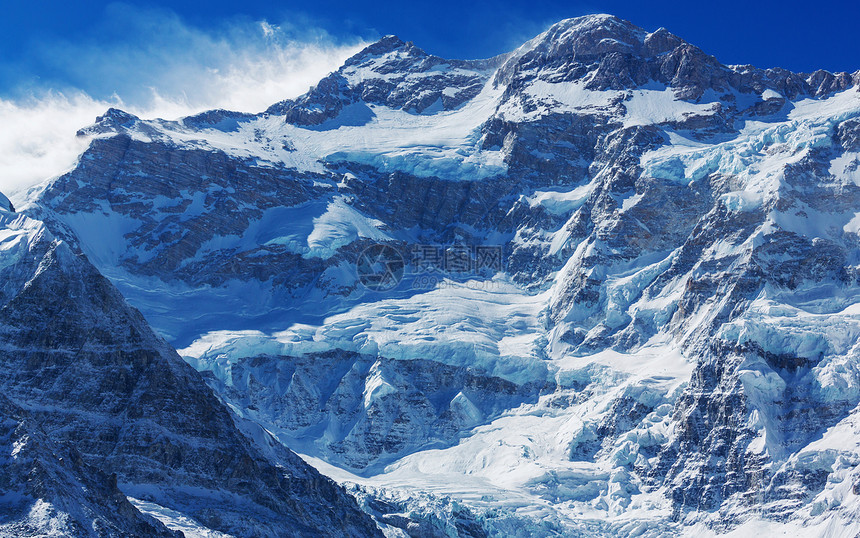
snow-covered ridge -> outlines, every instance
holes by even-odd
[[[78,134],[85,136],[127,133],[137,138],[223,151],[240,158],[301,171],[320,173],[340,161],[368,164],[382,171],[402,171],[417,175],[469,180],[504,174],[509,157],[503,146],[486,143],[486,128],[494,118],[518,123],[536,121],[550,113],[601,113],[626,126],[664,124],[687,130],[705,124],[710,130],[735,132],[739,121],[777,112],[785,100],[827,96],[858,84],[860,74],[817,72],[809,75],[739,66],[728,67],[663,29],[651,33],[607,14],[563,20],[515,51],[489,60],[466,61],[437,58],[394,36],[386,36],[349,59],[343,67],[296,100],[277,103],[260,115],[215,110],[175,122],[145,121],[114,108]]]

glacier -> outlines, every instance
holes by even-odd
[[[256,114],[216,110],[175,121],[143,119],[113,108],[78,133],[89,145],[72,171],[47,181],[13,202],[96,267],[196,371],[237,419],[260,429],[347,488],[387,536],[568,536],[748,535],[765,532],[853,537],[859,531],[860,447],[858,440],[860,297],[860,73],[804,73],[726,65],[663,28],[651,33],[610,15],[596,15],[561,21],[513,52],[482,61],[440,59],[392,35],[371,44],[303,95]],[[382,243],[403,253],[407,272],[397,288],[382,293],[362,286],[354,266],[363,249]],[[417,249],[499,247],[505,263],[489,270],[426,272],[413,257]],[[182,510],[131,496],[140,511],[183,526]],[[12,265],[18,239],[0,239],[0,262]]]

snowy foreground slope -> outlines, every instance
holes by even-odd
[[[237,417],[260,425],[324,472],[345,483],[389,534],[529,535],[643,535],[779,531],[852,536],[860,531],[860,346],[860,75],[727,66],[663,29],[650,33],[608,15],[564,20],[510,54],[483,61],[445,61],[391,36],[369,46],[303,96],[256,114],[214,111],[176,121],[144,120],[113,108],[78,135],[92,140],[75,169],[30,193],[25,209],[91,261],[206,380]],[[363,286],[357,262],[364,248],[387,244],[405,259],[402,280],[390,290]]]

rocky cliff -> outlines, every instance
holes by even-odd
[[[353,499],[286,449],[271,448],[272,439],[248,426],[243,426],[212,392],[200,376],[148,327],[143,317],[126,303],[121,294],[82,257],[56,238],[40,222],[6,211],[0,211],[2,289],[0,293],[0,332],[4,343],[0,355],[0,385],[2,389],[7,466],[3,469],[3,498],[11,500],[0,524],[21,536],[51,531],[77,536],[148,536],[172,534],[163,525],[140,514],[125,496],[141,499],[184,514],[206,527],[239,536],[375,535],[377,526],[359,510]]]

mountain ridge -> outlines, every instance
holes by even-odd
[[[795,74],[785,70],[726,66],[663,29],[649,33],[619,19],[601,16],[564,20],[510,54],[485,63],[443,60],[390,36],[360,52],[309,92],[257,115],[214,111],[176,121],[139,119],[113,109],[80,134],[92,139],[77,168],[44,187],[26,209],[87,256],[179,351],[235,413],[353,481],[409,496],[408,486],[453,496],[483,515],[510,508],[521,521],[547,521],[554,529],[615,535],[766,524],[775,529],[811,529],[837,523],[855,530],[860,453],[856,441],[856,407],[860,400],[858,357],[860,278],[857,74]],[[389,292],[365,287],[355,266],[362,250],[382,244],[403,256],[403,280]],[[478,265],[478,248],[499,250],[499,265]]]
[[[142,515],[126,500],[126,494],[180,511],[208,527],[240,536],[376,534],[376,527],[344,492],[285,449],[272,460],[234,425],[234,417],[176,352],[152,331],[138,311],[130,307],[115,288],[83,257],[58,240],[38,221],[0,209],[0,232],[3,244],[0,268],[4,283],[0,295],[0,330],[4,344],[0,352],[0,378],[4,423],[12,420],[10,462],[2,483],[4,499],[19,499],[18,509],[3,516],[3,526],[21,535],[38,535],[42,532],[66,532],[73,536],[113,536],[174,535],[161,524]],[[19,483],[30,472],[40,483]],[[52,461],[53,450],[67,456]],[[25,459],[22,447],[34,455]]]

